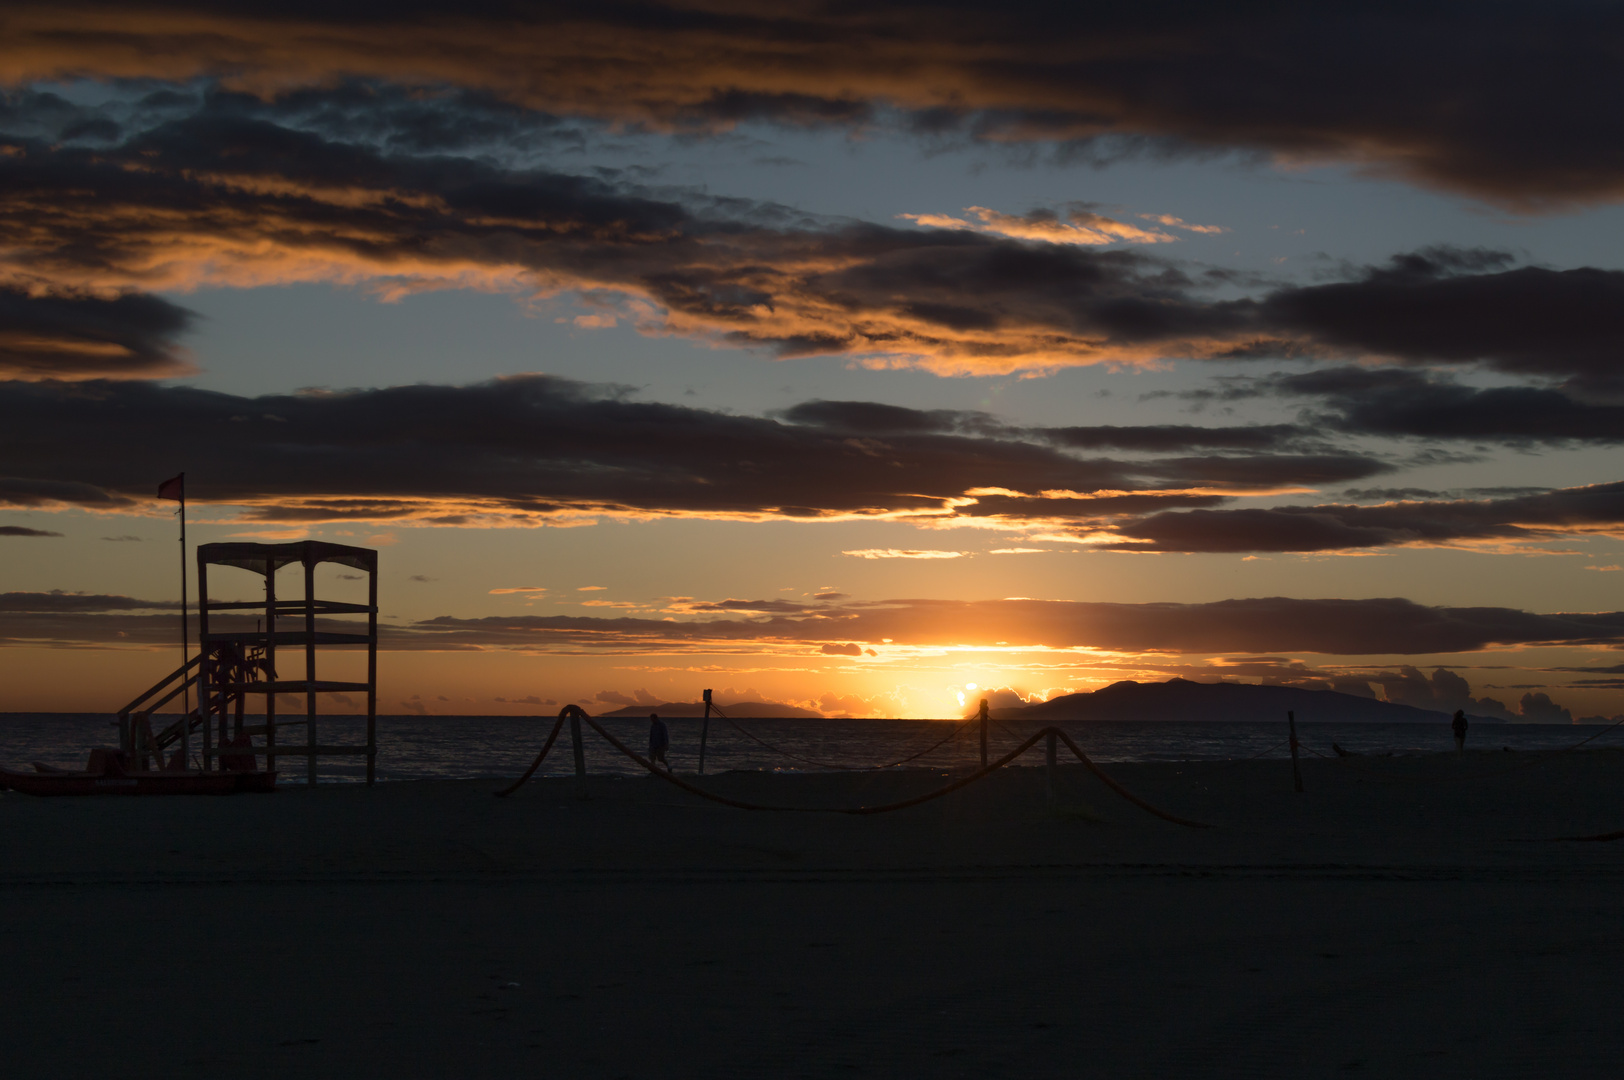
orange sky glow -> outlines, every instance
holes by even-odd
[[[1539,723],[1624,715],[1624,488],[1615,450],[1624,437],[1624,273],[1614,244],[1624,208],[1612,137],[1570,115],[1589,60],[1552,61],[1489,16],[1472,41],[1423,25],[1403,44],[1358,10],[1309,38],[1253,12],[1120,13],[1120,19],[989,9],[931,21],[910,7],[761,6],[728,0],[604,12],[467,7],[450,16],[273,5],[9,4],[0,27],[0,711],[108,710],[164,672],[179,655],[174,503],[155,497],[159,481],[186,471],[190,541],[320,539],[381,549],[385,712],[530,713],[698,699],[787,703],[827,716],[956,716],[987,695],[1006,705],[1171,676],[1280,683]],[[1515,54],[1528,70],[1512,94],[1496,75]],[[1393,78],[1350,99],[1374,63]]]

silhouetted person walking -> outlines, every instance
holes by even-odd
[[[649,758],[652,763],[662,766],[668,771],[670,767],[666,759],[666,754],[669,747],[669,733],[666,724],[660,720],[657,714],[650,713],[649,743]]]
[[[1465,740],[1468,727],[1468,722],[1463,710],[1457,710],[1454,714],[1452,722],[1452,728],[1457,749],[1457,756],[1463,756]]]

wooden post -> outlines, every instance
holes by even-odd
[[[1047,796],[1048,805],[1051,809],[1055,807],[1057,800],[1057,735],[1052,731],[1046,735],[1046,762]]]
[[[375,554],[369,571],[368,656],[367,681],[367,751],[366,781],[369,786],[375,782],[376,742],[377,628],[378,612],[377,566]]]
[[[979,704],[980,752],[980,761],[983,769],[988,765],[988,739],[989,705],[988,699],[981,699]]]
[[[202,670],[209,665],[209,657],[203,652],[200,641],[200,673],[198,677],[199,714],[201,731],[201,763],[204,771],[208,771],[211,765],[212,745],[212,732],[211,723],[215,709],[210,699],[205,699],[206,687]]]
[[[698,771],[700,775],[704,775],[706,748],[708,733],[708,722],[712,705],[712,690],[707,688],[702,691],[704,707],[699,754]]]
[[[189,654],[187,586],[186,509],[184,486],[184,471],[179,474],[180,483],[179,506],[180,532],[180,559],[182,606],[182,640],[183,650],[182,685],[183,707],[180,729],[179,754],[182,771],[187,767],[189,756],[190,677],[186,669],[190,659]],[[160,755],[158,768],[164,768]]]
[[[1294,790],[1299,793],[1304,791],[1303,783],[1300,768],[1298,750],[1298,741],[1295,728],[1294,712],[1288,710],[1288,722],[1289,742],[1293,768]]]
[[[575,775],[584,780],[586,773],[581,725],[578,712],[572,712],[570,719]]]
[[[203,748],[202,767],[206,772],[219,764],[211,755],[211,704],[215,696],[211,692],[222,681],[219,665],[215,663],[208,645],[208,624],[207,613],[208,601],[206,565],[200,549],[197,560],[199,632],[200,656],[197,683],[200,713],[203,721]],[[220,742],[224,744],[224,724],[225,708],[223,698],[218,706],[221,719]]]
[[[305,610],[305,654],[306,706],[307,718],[306,723],[308,755],[307,760],[307,784],[314,787],[317,782],[317,758],[315,750],[318,743],[316,697],[315,685],[316,670],[314,563],[307,547],[303,559]]]
[[[276,568],[274,559],[267,554],[265,578],[266,600],[264,649],[267,681],[274,683],[277,679],[275,660],[276,597],[274,576]],[[267,771],[275,771],[276,765],[274,750],[276,746],[276,694],[268,691],[265,695],[265,738]]]

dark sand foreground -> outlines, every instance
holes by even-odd
[[[1196,832],[1145,815],[1075,767],[1063,769],[1059,810],[1045,807],[1042,769],[1013,770],[922,808],[878,817],[747,813],[711,805],[650,779],[543,780],[499,801],[490,782],[422,782],[208,799],[0,799],[0,941],[9,971],[0,989],[0,1048],[7,1076],[556,1076],[1617,1077],[1624,1050],[1624,843],[1529,842],[1624,828],[1624,753],[1593,750],[1550,759],[1500,752],[1451,757],[1305,762],[1306,794],[1293,794],[1288,763],[1118,765],[1109,771],[1152,803],[1222,827]],[[736,797],[802,805],[874,803],[934,787],[940,772],[873,775],[727,774],[704,783]]]

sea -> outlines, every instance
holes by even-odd
[[[790,772],[874,768],[963,768],[979,763],[979,724],[964,720],[810,719],[710,720],[671,718],[669,763],[678,772],[697,773],[703,738],[706,773],[742,770]],[[530,766],[552,726],[553,716],[378,716],[378,779],[387,781],[516,777]],[[1075,721],[1058,724],[1098,763],[1287,758],[1286,724],[1261,722],[1124,722]],[[28,769],[33,761],[81,769],[90,747],[117,745],[111,717],[100,713],[0,713],[0,768]],[[1409,755],[1453,751],[1453,736],[1446,721],[1436,724],[1400,723],[1298,724],[1304,756],[1333,755],[1333,743],[1353,753]],[[1473,725],[1467,747],[1524,751],[1563,749],[1590,738],[1589,747],[1624,747],[1624,727],[1501,723]],[[583,749],[587,770],[595,774],[634,775],[642,769],[584,726]],[[327,746],[364,744],[364,717],[326,716],[319,721],[318,741]],[[1015,748],[1042,723],[993,720],[989,728],[989,754],[993,759]],[[363,757],[320,758],[318,782],[356,782],[365,778]],[[647,721],[639,718],[608,718],[598,721],[626,745],[640,752],[647,748]],[[568,724],[537,775],[571,775],[574,767]],[[304,742],[303,726],[291,724],[279,729],[279,744]],[[283,774],[301,779],[307,774],[304,759],[282,758]],[[1044,748],[1039,743],[1020,763],[1041,765]]]

